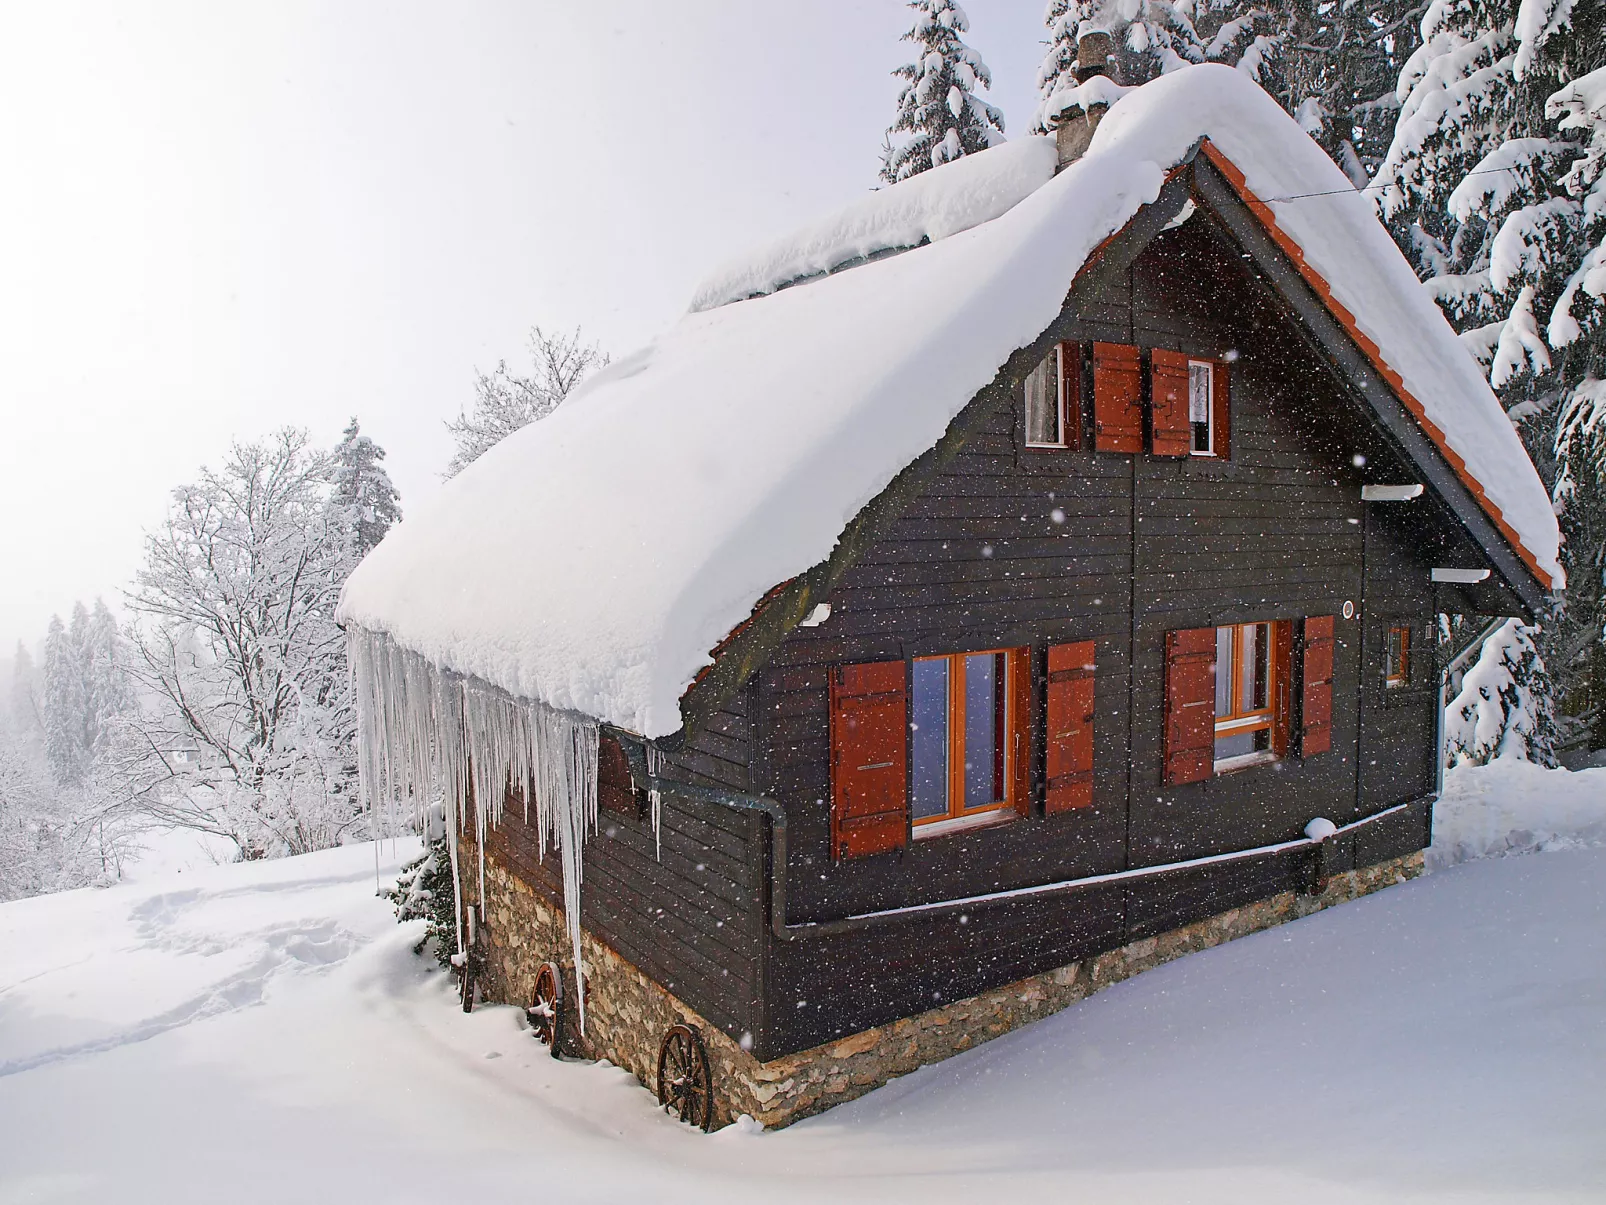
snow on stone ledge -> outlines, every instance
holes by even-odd
[[[1102,122],[1086,155],[997,217],[924,246],[774,294],[687,315],[658,339],[594,376],[551,416],[506,438],[390,533],[347,582],[339,619],[383,634],[442,668],[478,677],[521,698],[588,715],[655,738],[680,729],[679,699],[717,646],[771,588],[825,560],[848,521],[931,445],[1016,350],[1033,342],[1059,313],[1068,288],[1092,251],[1157,197],[1167,173],[1205,135],[1233,162],[1396,370],[1542,566],[1556,573],[1557,528],[1548,497],[1491,390],[1362,197],[1313,141],[1256,85],[1226,66],[1197,66],[1161,78],[1119,99]],[[997,157],[1049,155],[1047,138],[1033,151],[1011,143],[926,175],[933,178]]]
[[[1030,136],[969,155],[870,194],[834,214],[725,263],[704,279],[694,294],[689,310],[697,312],[773,292],[788,284],[825,274],[855,261],[940,240],[998,217],[1044,184],[1054,173],[1056,154],[1052,137]]]

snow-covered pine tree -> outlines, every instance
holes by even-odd
[[[88,619],[85,695],[88,713],[87,736],[91,758],[98,759],[110,738],[111,728],[132,703],[121,631],[116,619],[102,599],[97,598]]]
[[[1117,69],[1123,83],[1137,84],[1193,63],[1216,62],[1233,65],[1258,82],[1288,110],[1360,187],[1383,159],[1393,132],[1396,81],[1415,44],[1423,0],[1343,0],[1051,0],[1045,19],[1049,29],[1049,46],[1038,75],[1040,101],[1033,128],[1046,129],[1045,103],[1055,92],[1074,86],[1078,38],[1094,29],[1112,34],[1117,46]]]
[[[1578,131],[1585,138],[1562,180],[1568,194],[1581,203],[1576,235],[1558,258],[1568,277],[1547,321],[1547,340],[1558,356],[1556,371],[1566,388],[1559,411],[1555,444],[1558,466],[1555,491],[1563,533],[1569,549],[1571,627],[1590,642],[1574,654],[1573,666],[1582,661],[1581,683],[1565,702],[1574,726],[1587,730],[1590,748],[1606,748],[1606,67],[1598,66],[1554,92],[1547,102],[1547,112],[1563,130]]]
[[[42,738],[42,718],[40,708],[40,688],[36,664],[26,645],[19,640],[11,663],[8,710],[8,729],[18,744],[26,747]]]
[[[37,894],[58,887],[62,826],[54,822],[54,793],[45,772],[9,734],[0,733],[0,902]]]
[[[1510,757],[1553,766],[1557,732],[1552,713],[1550,683],[1535,641],[1536,629],[1512,618],[1485,641],[1477,662],[1465,673],[1458,696],[1447,706],[1445,717],[1445,764],[1484,764],[1498,757]]]
[[[590,371],[605,366],[610,358],[597,344],[584,342],[578,326],[572,334],[550,334],[537,325],[530,330],[529,346],[533,362],[531,375],[521,376],[511,371],[503,360],[492,374],[477,373],[473,406],[445,424],[457,445],[444,476],[453,477],[503,438],[552,412]]]
[[[333,504],[339,512],[339,522],[345,534],[353,565],[377,545],[392,525],[401,520],[399,494],[384,467],[385,451],[369,437],[361,434],[357,417],[353,416],[333,454]]]
[[[1602,362],[1598,300],[1587,295],[1588,261],[1601,236],[1598,200],[1591,218],[1590,194],[1599,182],[1599,158],[1591,154],[1590,76],[1606,61],[1606,0],[1434,0],[1423,19],[1423,43],[1402,72],[1398,93],[1403,105],[1393,144],[1377,177],[1384,217],[1472,351],[1479,356],[1559,507],[1569,585],[1566,601],[1548,617],[1538,643],[1554,674],[1566,726],[1574,729],[1601,716],[1606,687],[1601,574],[1606,555],[1606,484],[1597,418]],[[1595,737],[1606,745],[1606,723]]]
[[[1228,0],[1200,18],[1209,22],[1204,54],[1211,59],[1232,62],[1268,90],[1359,187],[1364,186],[1383,161],[1392,140],[1399,103],[1395,94],[1401,71],[1418,44],[1423,0],[1345,0],[1275,0],[1259,5]]]
[[[897,115],[883,148],[881,177],[887,184],[896,183],[931,168],[1004,142],[1004,119],[1000,110],[978,97],[978,89],[991,87],[991,75],[980,55],[960,38],[970,23],[956,0],[909,0],[916,15],[912,28],[901,38],[917,47],[914,61],[897,68],[892,73],[905,81],[897,99]]]
[[[84,739],[87,706],[80,641],[74,638],[79,628],[87,628],[87,613],[77,603],[72,630],[62,623],[59,615],[52,616],[47,630],[41,710],[43,720],[45,753],[52,774],[57,784],[72,785],[82,781],[89,768],[89,752]]]

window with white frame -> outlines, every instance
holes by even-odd
[[[1192,433],[1191,454],[1202,456],[1215,456],[1214,408],[1213,401],[1213,365],[1205,361],[1190,360],[1188,366],[1188,389],[1189,419]]]

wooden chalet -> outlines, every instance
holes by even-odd
[[[531,1008],[532,1023],[564,1054],[604,1054],[634,1071],[681,1115],[708,1126],[744,1112],[779,1125],[1060,1007],[1144,966],[1417,874],[1439,780],[1437,614],[1532,615],[1555,583],[1553,530],[1515,528],[1510,498],[1539,489],[1514,437],[1474,464],[1451,403],[1492,430],[1503,420],[1486,388],[1432,410],[1425,390],[1337,296],[1335,258],[1397,256],[1385,236],[1322,253],[1291,232],[1301,199],[1264,197],[1229,144],[1233,112],[1259,123],[1233,145],[1266,138],[1265,159],[1305,153],[1308,139],[1218,71],[1196,68],[1138,90],[1096,89],[1067,101],[1058,136],[1058,168],[1141,144],[1142,125],[1094,131],[1158,87],[1202,126],[1145,199],[1059,285],[1064,303],[948,420],[937,438],[857,507],[826,556],[774,581],[681,693],[676,729],[653,737],[596,711],[598,821],[577,857],[579,940],[565,936],[563,866],[517,797],[477,827],[467,800],[458,819],[466,956],[483,996]],[[346,610],[347,622],[409,642],[375,586]],[[1462,355],[1443,321],[1414,338],[1447,359]],[[845,281],[938,250],[938,243],[826,277]],[[585,1031],[579,1017],[574,949],[585,969]],[[1310,171],[1313,194],[1341,176]]]

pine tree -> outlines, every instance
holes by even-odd
[[[40,710],[38,672],[33,658],[25,644],[18,640],[11,668],[9,711],[9,729],[16,740],[25,746],[42,735],[42,718]]]
[[[127,678],[122,636],[117,621],[102,599],[97,598],[89,617],[88,627],[87,672],[84,691],[89,720],[86,726],[87,748],[92,759],[98,759],[111,738],[112,727],[131,704],[131,694]]]
[[[1577,633],[1569,669],[1577,665],[1582,684],[1567,701],[1574,724],[1590,728],[1589,746],[1606,749],[1606,67],[1598,67],[1554,92],[1546,104],[1547,115],[1557,120],[1560,128],[1586,136],[1561,181],[1569,196],[1581,204],[1574,236],[1556,257],[1566,280],[1548,319],[1547,340],[1559,357],[1555,367],[1565,389],[1559,411],[1555,441],[1557,468],[1555,495],[1568,552],[1570,625]]]
[[[889,185],[1004,141],[1004,117],[999,110],[976,95],[978,89],[991,87],[991,74],[979,54],[959,37],[970,27],[964,11],[955,0],[909,0],[917,19],[902,39],[917,46],[915,61],[896,68],[893,74],[906,81],[897,99],[897,116],[888,133],[882,156],[881,178]]]
[[[1392,139],[1399,107],[1396,91],[1399,75],[1418,43],[1423,0],[1371,0],[1367,3],[1334,3],[1330,0],[1280,0],[1268,5],[1230,4],[1236,12],[1211,14],[1219,23],[1204,46],[1208,58],[1235,63],[1269,91],[1359,187],[1365,185],[1384,160]]]
[[[580,327],[571,334],[550,335],[539,326],[532,327],[528,341],[534,366],[531,375],[523,376],[511,372],[503,360],[492,374],[476,373],[474,405],[446,424],[457,446],[444,475],[450,479],[507,436],[552,412],[588,373],[609,363],[609,357],[598,345],[583,343]]]
[[[69,785],[81,782],[87,772],[89,759],[84,740],[86,704],[80,645],[59,616],[52,616],[46,636],[42,713],[46,758],[57,784]],[[78,614],[83,614],[82,626],[87,628],[87,616],[80,603],[76,609],[74,628],[79,628]]]
[[[333,504],[339,512],[339,524],[345,532],[353,565],[377,545],[392,525],[402,520],[398,494],[384,467],[385,451],[370,438],[360,434],[358,419],[353,416],[333,454]]]
[[[1589,201],[1599,183],[1599,157],[1592,154],[1591,75],[1606,59],[1606,0],[1434,0],[1422,22],[1423,43],[1401,73],[1402,109],[1393,144],[1377,177],[1383,215],[1467,344],[1481,360],[1558,506],[1569,585],[1565,600],[1547,618],[1538,643],[1556,678],[1565,725],[1574,730],[1596,718],[1595,743],[1606,744],[1606,651],[1603,647],[1602,565],[1606,558],[1606,481],[1600,420],[1602,363],[1599,303],[1587,293],[1590,258],[1601,236],[1600,201]]]
[[[1552,713],[1550,682],[1535,642],[1536,629],[1513,618],[1507,621],[1485,641],[1478,661],[1466,672],[1457,695],[1445,712],[1446,765],[1483,764],[1500,757],[1521,759],[1552,766],[1557,733]]]
[[[1033,127],[1046,129],[1046,103],[1055,93],[1074,86],[1078,37],[1093,30],[1110,33],[1116,42],[1117,72],[1123,84],[1135,85],[1194,63],[1217,62],[1234,66],[1259,83],[1290,112],[1358,186],[1364,184],[1387,150],[1398,105],[1394,94],[1400,70],[1415,45],[1423,0],[1375,0],[1367,4],[1326,0],[1098,0],[1052,0],[1045,18],[1050,30],[1049,48],[1038,74],[1040,101]]]

